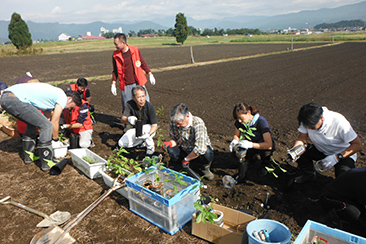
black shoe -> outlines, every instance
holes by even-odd
[[[304,173],[296,177],[295,176],[294,183],[302,184],[310,181],[315,181],[317,177],[316,176],[316,172],[304,172]]]

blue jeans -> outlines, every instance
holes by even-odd
[[[39,142],[43,144],[49,144],[52,139],[52,135],[53,125],[37,108],[30,104],[22,102],[16,97],[11,93],[5,93],[1,96],[0,103],[2,108],[6,110],[10,114],[22,121],[26,123],[27,125],[24,135],[35,139],[36,135],[37,127],[40,129]]]
[[[207,146],[207,150],[205,154],[200,156],[197,158],[191,161],[193,163],[197,162],[202,165],[200,166],[205,166],[211,164],[214,158],[214,154],[213,150],[211,146]],[[168,148],[168,152],[172,162],[178,162],[184,160],[182,159],[188,155],[188,154],[182,150],[181,150],[179,146],[174,146],[176,147]]]

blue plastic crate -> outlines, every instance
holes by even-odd
[[[140,216],[172,235],[176,232],[192,219],[192,216],[196,211],[193,203],[199,199],[200,192],[199,191],[200,182],[197,180],[167,168],[159,170],[153,167],[145,173],[140,173],[126,179],[126,183],[128,187],[128,195],[130,210]],[[170,179],[170,181],[165,182],[163,186],[164,190],[173,189],[175,176],[169,173],[173,173],[183,177],[181,180],[186,182],[187,186],[176,184],[176,188],[180,191],[170,199],[143,187],[142,184],[147,180],[154,181],[156,173],[159,174],[160,182]]]
[[[331,244],[356,243],[359,244],[366,244],[366,238],[361,237],[344,231],[329,227],[323,224],[318,223],[314,221],[308,220],[303,228],[294,242],[294,244],[301,244],[310,243],[313,237],[317,236],[326,240]]]
[[[170,169],[165,168],[158,170],[153,166],[146,170],[150,173],[141,172],[126,179],[126,183],[128,187],[130,187],[136,191],[140,192],[153,199],[167,206],[171,206],[175,204],[186,194],[196,190],[200,185],[200,181]],[[187,186],[178,187],[179,192],[175,196],[170,199],[166,198],[161,195],[143,187],[142,185],[144,181],[149,180],[154,181],[156,172],[158,173],[162,182],[165,178],[172,180],[170,182],[166,182],[168,185],[164,188],[170,188],[173,186],[174,176],[169,173],[177,174],[184,177],[180,180],[187,182]]]

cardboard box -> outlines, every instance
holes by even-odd
[[[344,231],[329,227],[323,224],[318,223],[314,221],[308,220],[294,242],[294,244],[301,244],[310,243],[313,237],[317,236],[326,240],[331,244],[345,244],[349,243],[366,244],[366,238],[361,237]]]
[[[21,137],[17,130],[17,129],[12,128],[12,127],[0,125],[2,131],[6,133],[8,135],[14,138],[19,138]]]
[[[223,212],[224,216],[224,225],[221,227],[215,224],[211,224],[207,222],[203,224],[202,222],[196,224],[196,214],[198,213],[193,214],[192,221],[192,234],[208,241],[218,244],[228,244],[226,243],[235,244],[240,244],[241,242],[242,234],[237,231],[237,226],[240,224],[247,224],[251,221],[257,219],[253,216],[237,210],[216,204],[210,203],[213,209]],[[247,234],[245,232],[243,234]]]

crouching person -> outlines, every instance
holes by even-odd
[[[78,135],[79,139],[79,143],[78,143],[81,148],[89,148],[92,143],[92,139],[93,125],[88,107],[88,103],[82,100],[82,106],[76,106],[71,109],[63,109],[63,115],[66,123],[62,125],[61,128],[71,130],[69,131],[75,135],[70,136],[72,137]],[[66,95],[72,93],[72,91],[66,91]]]
[[[136,128],[132,128],[126,131],[126,133],[122,136],[118,142],[118,146],[125,148],[131,148],[141,146],[141,147],[146,146],[146,156],[152,156],[155,150],[153,138],[158,127],[157,122],[157,118],[155,108],[150,102],[146,101],[146,91],[144,87],[140,86],[137,86],[132,89],[132,95],[133,99],[127,102],[121,121],[126,124],[130,124],[133,126],[137,126],[137,124],[142,124],[142,135],[136,136]]]
[[[2,108],[6,110],[10,114],[27,124],[26,130],[22,139],[22,143],[24,154],[24,163],[29,164],[36,160],[34,153],[36,144],[36,133],[37,127],[40,129],[38,149],[40,154],[41,168],[44,172],[58,163],[53,160],[53,145],[59,144],[58,138],[59,128],[59,120],[63,109],[81,105],[80,97],[75,92],[67,95],[63,90],[46,83],[25,83],[15,85],[8,88],[2,94],[0,102]],[[43,111],[44,115],[39,111]]]
[[[202,171],[205,177],[209,180],[213,180],[214,176],[210,170],[210,167],[214,157],[214,153],[210,141],[204,121],[200,118],[191,114],[185,104],[181,103],[174,106],[171,111],[170,118],[170,134],[171,140],[163,143],[163,149],[167,151],[170,157],[173,162],[182,162],[183,171],[185,171],[191,176],[199,180],[201,177],[189,167],[191,162],[197,162],[203,167]]]

